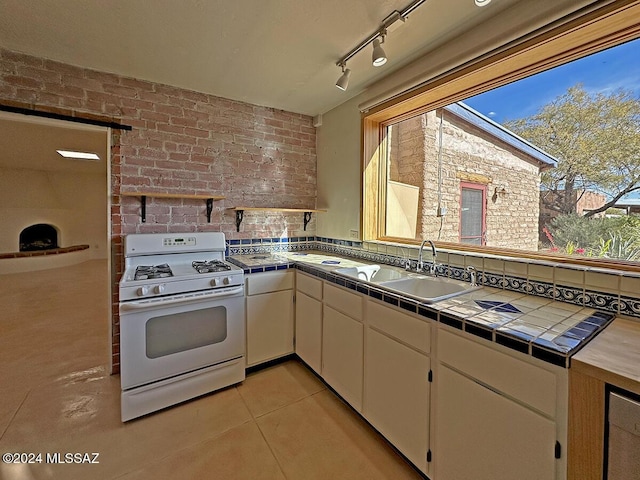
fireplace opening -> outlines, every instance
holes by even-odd
[[[47,224],[36,224],[26,228],[20,233],[19,240],[19,247],[20,251],[35,251],[55,249],[58,248],[58,234],[56,228]]]

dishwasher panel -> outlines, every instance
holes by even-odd
[[[607,480],[640,480],[640,403],[619,393],[609,392],[609,406],[608,415],[609,423]]]

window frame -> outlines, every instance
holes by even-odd
[[[417,240],[384,236],[383,231],[385,218],[384,205],[386,200],[383,171],[388,147],[385,132],[388,125],[434,110],[484,92],[640,37],[640,0],[615,2],[545,29],[459,67],[405,93],[380,104],[361,114],[362,130],[362,223],[363,241],[380,241],[410,244],[420,244]],[[436,245],[446,249],[573,264],[640,272],[640,264],[621,260],[580,258],[557,254],[546,254],[530,251],[437,241]]]

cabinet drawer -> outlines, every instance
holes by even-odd
[[[362,309],[363,299],[360,295],[353,293],[347,291],[327,283],[324,284],[324,300],[326,304],[347,315],[362,322]]]
[[[425,353],[430,353],[431,335],[431,326],[426,322],[420,320],[398,311],[370,301],[368,302],[367,319],[369,326],[373,327]]]
[[[440,361],[474,378],[496,390],[514,398],[552,417],[556,416],[556,402],[557,380],[554,373],[497,351],[441,329],[438,333],[438,356]]]
[[[260,273],[247,275],[246,280],[246,295],[254,295],[290,289],[293,289],[294,283],[294,271],[290,270],[285,271],[280,271]]]
[[[322,298],[322,281],[314,277],[307,274],[300,272],[296,272],[296,290],[306,294],[311,297],[321,300]]]

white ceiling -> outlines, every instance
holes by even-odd
[[[352,71],[349,89],[344,93],[334,86],[341,72],[335,63],[363,40],[380,28],[382,20],[396,10],[402,11],[411,0],[0,0],[0,46],[7,49],[70,64],[303,114],[314,115],[326,112],[357,95],[391,73],[426,55],[485,21],[492,21],[490,30],[498,39],[518,28],[516,24],[533,20],[539,12],[556,13],[594,0],[540,0],[533,6],[530,0],[494,0],[484,8],[475,7],[474,0],[427,0],[409,16],[406,22],[391,30],[383,46],[389,59],[386,65],[376,68],[371,65],[371,46],[357,54],[347,65]],[[61,159],[55,152],[56,147],[100,152],[106,149],[106,133],[71,124],[44,122],[0,112],[0,167],[46,170],[105,171],[104,162],[93,164]]]
[[[371,65],[371,46],[357,54],[348,65],[352,72],[349,89],[343,93],[334,86],[341,70],[335,65],[339,59],[380,27],[382,20],[394,11],[404,9],[411,0],[55,0],[0,0],[0,45],[8,49],[75,65],[180,87],[255,104],[311,115],[323,113],[361,92],[368,85],[465,31],[523,0],[494,0],[484,8],[475,7],[474,0],[428,0],[412,13],[404,24],[390,32],[384,45],[389,60],[385,66],[376,68]]]

